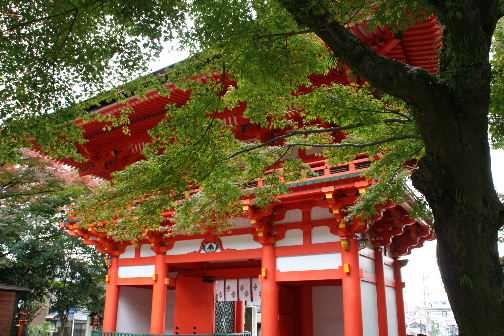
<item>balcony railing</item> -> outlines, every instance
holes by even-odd
[[[92,336],[160,336],[160,335],[148,334],[138,334],[118,332],[107,332],[100,330],[92,330]],[[251,336],[251,332],[246,332],[242,333],[226,333],[204,334],[198,334],[196,335],[203,336]],[[161,335],[162,336],[193,336],[196,334],[164,334],[166,335]]]

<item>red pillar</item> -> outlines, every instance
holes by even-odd
[[[106,291],[106,295],[104,313],[103,327],[103,331],[110,332],[116,332],[117,316],[119,294],[119,286],[117,285],[118,273],[118,257],[112,257],[108,272],[108,281]]]
[[[155,278],[153,286],[152,301],[151,319],[150,334],[165,334],[166,306],[167,287],[165,283],[165,278],[167,278],[168,268],[165,259],[164,253],[158,253],[155,258]]]
[[[245,321],[245,302],[243,301],[236,301],[235,306],[235,333],[243,333],[244,331],[245,325],[244,327]]]
[[[278,292],[278,286],[276,280],[276,262],[275,249],[273,244],[264,244],[262,250],[262,311],[261,315],[262,323],[262,334],[265,336],[279,336],[279,315]]]
[[[397,312],[398,324],[398,336],[406,336],[406,330],[405,315],[403,295],[403,290],[404,284],[402,281],[401,271],[402,263],[400,260],[394,260],[393,269],[394,267],[394,273],[395,283]]]
[[[382,248],[378,248],[374,250],[375,260],[375,271],[376,281],[377,301],[378,317],[379,331],[379,336],[388,336],[387,306],[386,301],[386,292],[385,287],[384,274],[383,255]]]
[[[300,323],[301,329],[300,335],[307,336],[313,336],[313,314],[312,291],[312,285],[302,285],[300,288],[300,302],[299,306],[300,312]]]
[[[344,325],[344,336],[363,336],[363,327],[362,310],[361,295],[360,272],[359,265],[358,242],[352,238],[348,238],[349,244],[348,249],[342,248],[343,277],[342,278]]]

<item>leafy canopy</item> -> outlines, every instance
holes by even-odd
[[[168,95],[167,82],[192,92],[190,101],[182,107],[168,105],[166,117],[149,133],[154,141],[143,150],[148,160],[137,162],[115,176],[114,187],[105,186],[79,201],[80,212],[88,222],[108,221],[107,230],[124,239],[135,239],[147,229],[156,229],[163,220],[160,209],[178,208],[175,227],[165,228],[167,233],[203,231],[214,226],[225,227],[229,216],[237,213],[239,200],[245,193],[240,187],[243,183],[262,177],[264,172],[297,148],[305,149],[315,145],[322,146],[321,154],[335,163],[347,161],[364,151],[372,158],[379,158],[367,176],[379,181],[353,209],[353,216],[373,213],[375,204],[391,199],[401,202],[407,192],[406,180],[412,171],[406,167],[422,156],[424,150],[408,106],[365,85],[324,85],[307,94],[295,94],[302,85],[310,85],[307,76],[314,73],[325,73],[332,67],[347,71],[313,33],[298,25],[278,1],[249,0],[141,1],[81,1],[70,3],[46,0],[31,4],[11,1],[1,4],[3,31],[0,49],[10,62],[1,65],[2,123],[0,142],[0,153],[4,159],[11,159],[18,148],[29,145],[28,138],[35,137],[42,148],[56,156],[79,156],[72,143],[83,142],[81,130],[71,121],[75,118],[108,120],[127,131],[128,108],[117,118],[88,114],[90,109],[111,101],[122,101],[134,94],[142,95],[152,90]],[[426,1],[383,0],[377,2],[316,0],[305,10],[326,15],[328,19],[349,25],[368,19],[369,29],[386,24],[399,32],[432,12]],[[263,147],[258,141],[243,143],[235,138],[229,126],[214,117],[226,109],[234,107],[247,101],[246,117],[263,127],[291,132],[289,138]],[[81,100],[138,74],[149,59],[156,55],[162,41],[175,38],[196,55],[191,59],[157,74],[139,79],[84,101]],[[256,204],[263,206],[287,189],[282,181],[301,178],[309,173],[298,160],[287,160],[282,164],[285,170],[277,170],[267,178],[266,185],[254,195]],[[235,87],[227,87],[221,79],[209,80],[205,85],[187,78],[193,75],[215,72],[238,81]],[[492,124],[495,145],[502,145],[502,112],[496,107]],[[333,133],[324,129],[329,125],[346,127],[347,138],[340,144],[334,144]],[[198,186],[202,191],[189,197],[189,186]],[[175,202],[180,195],[188,197],[184,203]],[[299,112],[301,120],[292,117]],[[453,16],[458,11],[453,3]]]
[[[105,293],[103,280],[106,269],[102,256],[94,247],[86,245],[79,239],[69,235],[60,225],[67,215],[63,209],[89,190],[89,179],[79,178],[76,172],[64,167],[54,165],[44,158],[27,154],[23,158],[23,163],[15,166],[1,166],[2,190],[0,201],[0,283],[29,287],[33,291],[23,295],[24,306],[34,313],[47,304],[64,319],[70,308],[86,308],[93,313],[101,312]],[[6,184],[23,192],[10,192]],[[5,182],[8,176],[11,184]]]

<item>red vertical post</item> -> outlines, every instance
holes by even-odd
[[[343,274],[342,278],[343,300],[344,328],[344,336],[363,336],[363,326],[362,311],[361,292],[360,273],[359,262],[358,243],[356,239],[342,237],[343,242],[342,243],[342,252]],[[345,249],[345,241],[349,243]]]
[[[301,330],[300,335],[307,336],[313,336],[313,313],[312,290],[312,285],[301,285],[300,288],[300,301],[299,305],[300,313],[300,320]]]
[[[395,285],[396,295],[397,317],[398,321],[398,336],[406,336],[406,330],[405,313],[404,306],[403,293],[404,283],[402,282],[401,269],[402,265],[402,261],[398,260],[394,260],[393,266],[394,270]]]
[[[382,248],[378,248],[374,249],[375,263],[376,289],[377,295],[378,323],[379,327],[379,336],[388,336],[388,329],[387,310],[386,295],[384,274],[383,255]]]
[[[103,331],[110,332],[116,332],[117,318],[118,305],[119,295],[119,286],[117,285],[118,275],[118,257],[112,257],[108,272],[108,281],[106,291],[106,295],[104,313],[103,327]]]
[[[235,333],[244,333],[245,323],[245,302],[243,301],[236,301],[235,306]]]
[[[155,259],[155,269],[152,298],[151,320],[150,331],[151,334],[165,334],[166,308],[167,286],[165,283],[168,273],[168,268],[165,259],[164,253],[157,253]]]
[[[263,244],[262,251],[262,268],[261,272],[262,286],[262,311],[261,315],[262,323],[262,334],[266,336],[279,336],[279,315],[278,292],[278,286],[276,280],[276,262],[275,249],[273,243]]]

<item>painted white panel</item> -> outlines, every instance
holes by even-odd
[[[386,265],[384,265],[384,276],[386,279],[390,279],[394,280],[395,278],[394,274],[394,270],[392,266]]]
[[[361,268],[365,270],[366,273],[371,274],[375,274],[376,270],[375,269],[375,263],[374,259],[368,258],[364,256],[360,255],[359,258],[359,264]]]
[[[146,277],[152,277],[155,272],[155,265],[136,265],[134,266],[120,266],[118,270],[118,274],[120,278]]]
[[[279,247],[284,246],[288,246],[303,245],[303,231],[300,229],[294,229],[290,230],[287,230],[284,239],[280,240],[276,242],[275,246]]]
[[[341,257],[341,253],[328,253],[326,254],[303,255],[293,256],[277,257],[277,268],[280,272],[297,271],[316,270],[335,269],[339,268],[342,264]]]
[[[324,208],[315,206],[317,207],[311,207],[311,220],[316,220],[332,218],[334,219],[335,217],[329,208]]]
[[[259,279],[256,277],[251,279],[252,295],[252,299],[251,304],[256,305],[261,305],[262,291],[262,284]]]
[[[118,257],[121,259],[130,258],[134,258],[135,256],[135,247],[134,245],[130,245],[126,247],[124,252]]]
[[[252,290],[251,285],[251,279],[249,278],[240,278],[242,279],[238,279],[238,300],[241,301],[250,301],[251,299],[251,294]]]
[[[313,336],[326,336],[343,335],[343,327],[344,323],[343,318],[342,287],[340,286],[314,286],[312,289],[313,323]]]
[[[332,242],[336,242],[340,241],[340,237],[337,235],[335,235],[330,232],[330,228],[327,226],[317,226],[319,227],[314,227],[312,230],[312,243],[314,244]]]
[[[173,248],[167,251],[165,255],[179,255],[199,251],[203,239],[191,239],[189,240],[181,240],[175,241]]]
[[[281,224],[298,222],[302,222],[302,210],[300,209],[290,209],[285,212],[285,216],[282,220],[273,222],[273,224]]]
[[[221,242],[224,249],[246,250],[251,249],[255,249],[262,248],[262,245],[254,240],[252,234],[245,234],[241,235],[227,236],[220,237]]]
[[[224,295],[225,301],[238,301],[238,279],[225,279],[224,282]]]
[[[363,336],[378,336],[379,334],[378,316],[377,307],[377,301],[376,284],[367,282],[361,281],[361,302],[362,306],[363,326]]]
[[[150,332],[151,302],[152,298],[152,289],[148,288],[139,288],[135,287],[121,286],[119,294],[117,318],[117,332],[142,334]]]
[[[250,219],[241,217],[238,217],[230,219],[228,221],[231,225],[232,228],[245,228],[253,226],[251,224],[251,223]]]
[[[395,288],[391,287],[386,287],[386,297],[387,311],[388,333],[389,336],[398,336],[399,332],[398,331],[398,319],[397,312],[396,297]]]
[[[221,302],[225,300],[224,295],[225,287],[224,280],[216,280],[215,283],[214,287],[216,298],[217,296],[217,301]]]
[[[173,330],[174,328],[174,317],[175,307],[176,297],[175,295],[176,291],[174,290],[168,290],[167,293],[166,305],[165,326],[165,334],[170,335],[170,334],[174,334]]]
[[[157,254],[150,248],[152,247],[148,244],[142,244],[140,248],[140,257],[149,257],[154,256]]]

